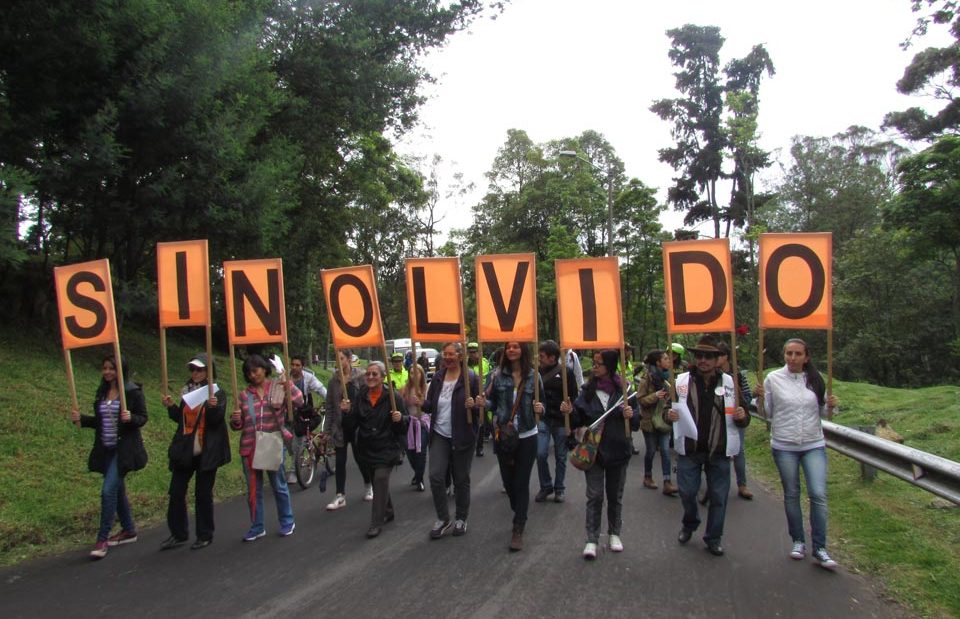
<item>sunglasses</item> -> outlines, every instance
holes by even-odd
[[[719,357],[719,353],[713,352],[709,352],[697,351],[693,353],[695,359],[715,359]]]

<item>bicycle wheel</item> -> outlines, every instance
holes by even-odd
[[[316,458],[314,454],[312,443],[309,439],[300,441],[295,449],[294,457],[296,478],[301,488],[306,489],[310,487],[314,481],[316,469]]]

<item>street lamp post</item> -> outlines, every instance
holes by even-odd
[[[606,174],[607,194],[607,256],[613,256],[613,207],[614,203],[613,196],[613,170],[611,166],[606,170],[598,166],[585,157],[572,150],[562,150],[557,153],[562,157],[572,157],[588,164],[596,170]]]

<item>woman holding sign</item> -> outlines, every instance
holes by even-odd
[[[249,543],[265,536],[263,501],[263,484],[264,476],[269,478],[276,504],[280,526],[279,535],[285,537],[294,533],[295,525],[290,496],[283,468],[282,454],[284,450],[280,447],[279,468],[263,469],[254,468],[255,454],[260,443],[258,436],[279,432],[288,440],[291,434],[284,428],[285,412],[285,396],[288,391],[295,407],[303,403],[303,396],[290,380],[276,381],[270,380],[271,366],[262,356],[253,353],[244,362],[242,370],[249,386],[238,396],[239,408],[233,411],[230,422],[233,429],[241,432],[240,443],[240,453],[248,488],[248,501],[250,509],[251,527],[242,539]]]
[[[111,355],[103,359],[101,370],[102,379],[96,392],[93,407],[93,415],[81,415],[78,409],[71,410],[71,420],[83,427],[93,428],[95,432],[94,444],[88,459],[88,470],[104,475],[101,496],[100,526],[95,545],[90,554],[91,559],[100,559],[106,556],[109,546],[116,546],[137,541],[138,536],[125,489],[125,477],[128,472],[143,469],[147,462],[147,455],[139,429],[147,423],[147,410],[141,386],[126,378],[123,387],[128,410],[121,410],[120,387],[118,380],[116,358]],[[122,529],[119,533],[109,536],[115,516],[119,518]],[[127,362],[123,360],[122,365],[123,377],[129,377]]]
[[[196,473],[195,496],[196,540],[190,547],[195,550],[204,548],[212,543],[214,530],[214,509],[213,492],[218,468],[231,461],[231,453],[225,420],[226,394],[217,387],[211,398],[208,380],[216,380],[213,364],[203,352],[192,358],[188,364],[189,377],[181,390],[181,401],[177,405],[169,395],[164,396],[163,403],[171,420],[178,424],[168,452],[171,475],[167,520],[170,537],[160,545],[163,550],[172,549],[186,542],[189,536],[189,525],[186,496],[189,481]]]
[[[531,356],[527,345],[516,341],[506,343],[498,369],[494,373],[489,389],[489,400],[481,393],[475,400],[467,399],[466,406],[486,407],[494,412],[496,450],[502,481],[514,513],[512,535],[509,547],[510,551],[520,551],[523,547],[522,537],[525,527],[529,503],[529,480],[536,458],[538,438],[536,415],[542,415],[545,409],[542,403],[534,401],[534,380],[539,384],[538,391],[542,392],[542,383],[538,372],[531,362]]]
[[[393,521],[395,516],[389,489],[390,476],[394,468],[401,463],[408,418],[401,403],[386,384],[386,368],[381,361],[372,361],[367,367],[364,377],[365,381],[351,405],[351,412],[357,423],[357,450],[361,461],[372,474],[373,488],[373,498],[371,514],[371,523],[366,534],[369,539],[379,536],[383,524]]]
[[[345,490],[347,455],[347,443],[353,446],[354,460],[358,463],[365,486],[365,500],[373,500],[371,476],[366,466],[361,463],[357,452],[355,439],[356,431],[355,419],[350,414],[350,404],[365,380],[363,370],[352,366],[352,351],[344,348],[338,352],[338,368],[332,376],[327,388],[327,397],[324,404],[331,435],[335,448],[335,471],[336,493],[334,500],[327,505],[326,509],[332,511],[346,506]],[[345,382],[346,392],[342,389]]]
[[[448,343],[443,345],[441,366],[431,380],[422,410],[431,415],[429,481],[437,518],[430,532],[430,539],[440,539],[451,526],[446,490],[448,472],[452,474],[456,507],[452,536],[461,536],[466,533],[470,504],[470,474],[482,409],[472,406],[467,396],[467,388],[472,395],[480,391],[480,379],[474,372],[469,372],[469,385],[465,382],[463,372],[463,351],[460,343]],[[468,406],[470,418],[468,423]]]
[[[834,395],[827,396],[823,378],[813,364],[808,346],[802,339],[789,339],[783,349],[785,366],[769,374],[762,385],[757,387],[756,394],[764,399],[766,416],[770,423],[772,454],[780,474],[784,493],[784,503],[789,533],[793,541],[790,557],[796,560],[804,560],[806,552],[802,510],[800,503],[800,467],[804,472],[810,504],[810,520],[814,559],[825,569],[834,570],[838,566],[826,551],[826,537],[828,513],[826,489],[827,459],[821,421],[828,409],[836,407],[837,399]]]
[[[599,422],[593,431],[601,434],[594,462],[585,472],[587,488],[586,525],[587,540],[583,552],[583,557],[588,560],[596,558],[600,532],[604,495],[606,490],[609,547],[612,552],[622,552],[624,548],[620,535],[622,523],[622,499],[628,463],[632,455],[632,443],[625,430],[624,419],[630,420],[632,431],[640,429],[640,418],[634,416],[632,408],[623,401],[626,383],[616,371],[619,361],[619,350],[606,350],[594,353],[592,375],[573,404],[566,401],[561,404],[561,413],[572,414],[570,421],[571,429],[590,425]]]

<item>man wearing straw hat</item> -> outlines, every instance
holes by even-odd
[[[679,544],[686,544],[700,524],[697,499],[702,473],[706,472],[709,501],[706,529],[703,538],[709,553],[721,557],[724,553],[721,542],[730,483],[730,458],[739,452],[740,440],[737,428],[749,425],[750,419],[746,412],[748,404],[735,387],[732,376],[723,373],[719,366],[720,351],[716,339],[711,336],[702,336],[696,346],[686,349],[695,359],[695,369],[681,374],[676,378],[676,398],[667,417],[673,424],[675,448],[678,454],[677,474],[680,497],[683,507],[682,527],[678,537]]]

